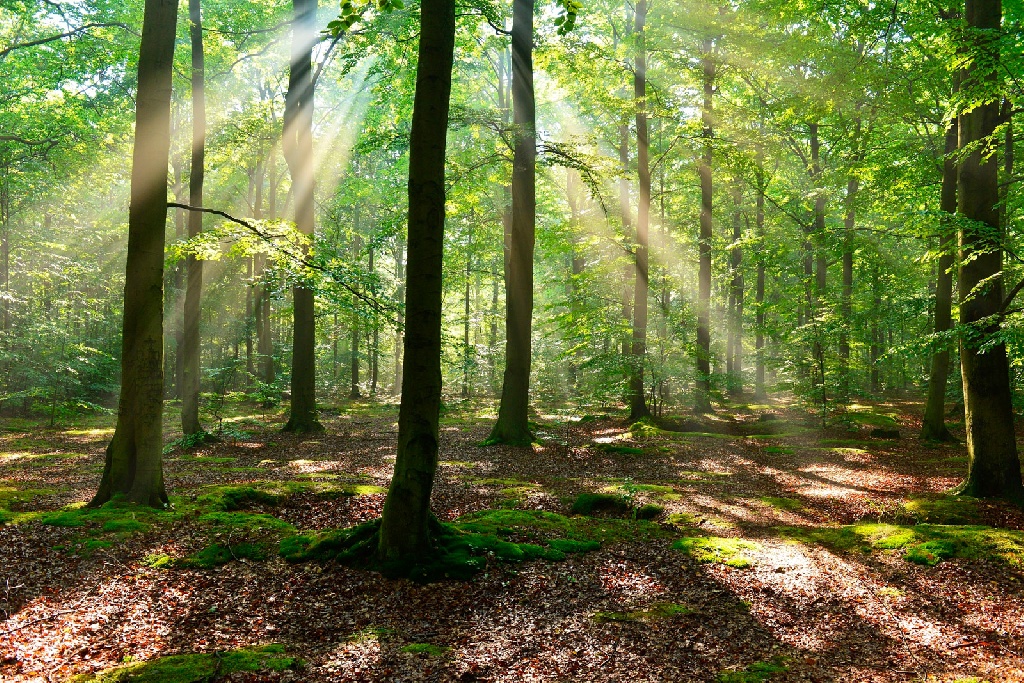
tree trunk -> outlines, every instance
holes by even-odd
[[[1002,254],[1002,231],[999,221],[998,161],[987,147],[995,143],[991,138],[999,122],[999,102],[991,99],[961,116],[959,128],[959,148],[972,150],[962,159],[958,179],[958,211],[966,220],[961,223],[959,236],[960,258],[960,322],[971,331],[961,341],[961,360],[968,455],[968,476],[959,491],[972,496],[1020,498],[1024,493],[1016,447],[1008,362],[1004,342],[998,341],[983,351],[980,347],[1000,331],[999,318],[1003,307]],[[1001,0],[966,0],[966,15],[973,52],[972,61],[965,75],[964,87],[993,88],[1001,77],[996,70],[999,62],[997,35],[1001,22]]]
[[[438,457],[438,428],[441,394],[442,263],[445,204],[445,151],[454,49],[455,13],[453,0],[422,0],[419,55],[410,144],[409,181],[408,273],[406,307],[408,323],[404,351],[406,380],[403,384],[396,464],[383,509],[378,550],[379,558],[388,562],[413,562],[429,551],[429,503]]]
[[[766,189],[766,181],[763,168],[764,157],[763,152],[763,147],[759,142],[756,152],[756,167],[757,189],[755,215],[755,226],[759,247],[757,258],[757,269],[755,295],[756,316],[755,321],[755,398],[762,399],[766,397],[764,356],[765,352],[765,314],[764,310],[765,284],[765,259],[763,254],[764,250],[765,228],[765,214],[764,210]]]
[[[513,96],[513,117],[516,128],[512,183],[512,216],[506,279],[506,364],[497,421],[489,437],[489,441],[528,446],[533,438],[528,423],[533,295],[533,259],[535,238],[536,198],[535,188],[536,144],[532,49],[533,36],[534,0],[514,0],[512,32]]]
[[[694,400],[694,411],[701,413],[711,411],[710,392],[711,367],[710,332],[711,286],[711,244],[713,235],[712,216],[713,188],[712,181],[713,141],[713,98],[716,69],[712,54],[713,40],[707,37],[703,42],[703,93],[702,122],[703,154],[698,166],[701,194],[697,319],[696,377]]]
[[[115,432],[106,450],[105,467],[98,490],[90,505],[99,506],[118,494],[125,494],[131,502],[163,508],[168,502],[162,471],[163,313],[164,238],[167,215],[167,184],[170,138],[170,107],[174,45],[177,19],[177,0],[146,0],[138,72],[135,142],[132,168],[122,347],[122,383]]]
[[[462,398],[467,399],[471,396],[470,380],[469,376],[472,358],[470,340],[471,306],[470,297],[471,291],[471,269],[472,261],[471,257],[472,245],[472,226],[470,226],[465,270],[464,299],[463,344],[463,359]]]
[[[394,367],[394,375],[393,394],[400,395],[402,390],[403,374],[402,353],[404,329],[405,273],[405,236],[399,233],[395,251],[395,258],[396,278],[398,283],[395,298],[399,305],[397,312]]]
[[[935,283],[934,329],[937,335],[949,330],[951,326],[952,290],[953,280],[955,226],[952,219],[956,211],[957,197],[957,166],[955,157],[958,143],[958,132],[957,119],[953,118],[946,131],[940,206],[940,252]],[[949,349],[944,346],[931,355],[928,394],[922,424],[921,438],[938,441],[949,441],[954,439],[945,424],[945,400],[950,360]]]
[[[744,293],[744,280],[742,270],[742,249],[739,243],[742,238],[742,189],[738,182],[733,191],[733,226],[730,268],[731,272],[730,293],[729,297],[730,305],[729,325],[730,329],[730,392],[735,398],[743,394],[743,361],[742,344]]]
[[[637,48],[634,76],[634,95],[636,111],[638,180],[639,195],[636,236],[635,275],[630,390],[630,420],[638,420],[651,415],[647,405],[644,387],[644,372],[648,315],[649,275],[649,220],[651,197],[651,178],[649,164],[649,133],[647,115],[645,25],[647,10],[647,0],[637,0],[635,14],[635,28]]]
[[[182,350],[183,384],[181,394],[182,405],[181,420],[183,435],[199,434],[204,431],[199,420],[199,402],[201,371],[200,324],[203,263],[191,252],[186,259],[187,279],[184,308],[184,333]],[[192,59],[191,83],[192,87],[192,141],[189,183],[189,204],[194,207],[203,207],[203,194],[206,124],[204,78],[204,59],[201,14],[201,0],[188,0]],[[190,239],[197,237],[202,231],[203,213],[191,211],[188,218],[188,234]]]
[[[314,86],[311,75],[312,47],[317,38],[316,23],[317,0],[293,0],[294,21],[288,92],[286,98],[282,148],[292,177],[292,192],[295,204],[295,221],[298,231],[312,239],[314,228],[314,180],[312,132]],[[315,390],[315,325],[314,294],[312,290],[297,284],[293,289],[293,330],[290,417],[283,431],[302,432],[318,432],[324,430],[317,418]]]

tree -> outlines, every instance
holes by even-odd
[[[184,322],[181,354],[183,385],[181,389],[182,411],[181,416],[183,433],[187,435],[200,434],[204,431],[199,420],[199,399],[201,372],[200,333],[199,328],[203,270],[203,263],[191,252],[186,259],[187,281],[184,302]],[[206,122],[204,81],[205,77],[201,9],[201,0],[188,0],[192,57],[192,140],[189,185],[189,204],[193,207],[203,207]],[[191,211],[188,220],[188,237],[193,240],[202,232],[203,212]]]
[[[312,49],[316,34],[315,27],[317,0],[293,0],[294,15],[289,83],[285,109],[282,146],[292,179],[292,191],[294,198],[296,229],[305,236],[312,236],[314,229],[314,177],[312,133],[314,85],[311,71]],[[293,338],[290,417],[283,430],[295,432],[318,432],[324,430],[317,418],[315,387],[315,318],[313,289],[300,282],[293,287]]]
[[[455,14],[453,0],[422,0],[419,56],[410,144],[408,196],[409,213],[406,294],[406,325],[398,445],[394,474],[385,500],[380,529],[378,553],[380,560],[391,563],[414,561],[429,551],[430,496],[438,459],[438,429],[441,395],[442,266],[445,210],[445,158],[454,48]]]
[[[122,381],[115,432],[106,450],[105,466],[99,489],[89,505],[97,506],[120,494],[139,504],[162,507],[168,503],[162,472],[163,347],[163,292],[164,246],[167,206],[167,182],[170,140],[170,107],[174,45],[177,19],[177,0],[146,0],[139,60],[135,136],[131,180],[131,194],[122,340]]]
[[[638,420],[651,415],[646,402],[644,387],[644,366],[646,359],[646,340],[648,316],[649,274],[649,223],[651,196],[651,176],[649,162],[649,133],[647,117],[647,92],[645,26],[647,11],[647,0],[638,0],[635,12],[635,35],[637,42],[634,83],[634,94],[636,109],[638,178],[639,192],[635,253],[635,274],[632,347],[632,362],[630,382],[630,420]]]
[[[961,347],[961,368],[963,384],[968,455],[968,476],[960,488],[961,493],[982,497],[999,496],[1017,498],[1024,496],[1015,438],[1008,360],[1005,343],[998,337],[1001,317],[1005,309],[1003,298],[1003,252],[999,210],[998,160],[987,148],[997,143],[994,135],[999,124],[1000,88],[998,36],[1002,17],[1001,0],[966,0],[966,12],[968,49],[971,61],[965,72],[960,90],[980,102],[960,115],[959,148],[964,151],[958,177],[959,246],[960,322],[965,329]]]
[[[512,214],[506,266],[506,362],[498,417],[489,438],[490,442],[529,446],[532,439],[528,421],[530,371],[532,355],[533,270],[536,212],[536,143],[532,45],[533,41],[534,0],[514,0],[512,30],[512,69],[513,121],[515,128],[515,141],[512,182]]]
[[[712,177],[714,122],[713,101],[716,67],[713,57],[714,41],[705,37],[702,48],[703,86],[702,125],[703,151],[698,167],[701,201],[698,249],[699,255],[697,334],[697,353],[694,407],[697,412],[710,412],[711,346],[710,320],[712,267],[711,256],[713,230],[713,192]]]

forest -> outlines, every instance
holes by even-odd
[[[1015,0],[451,0],[0,0],[0,601],[0,680],[195,683],[218,681],[902,681],[975,683],[1024,680],[1024,490],[1017,442],[1024,434],[1024,177],[1015,161],[1024,143],[1024,4]]]

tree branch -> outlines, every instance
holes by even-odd
[[[94,28],[119,28],[138,37],[140,35],[132,30],[128,25],[117,22],[96,22],[86,24],[70,31],[33,40],[14,44],[0,50],[0,60],[12,52],[18,50],[37,46],[53,42],[85,33]]]

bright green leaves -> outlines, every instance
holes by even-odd
[[[335,19],[328,23],[326,32],[336,38],[343,34],[359,21],[374,7],[378,12],[385,14],[404,9],[405,5],[403,0],[373,0],[354,2],[350,0],[345,0],[341,3],[339,16]]]
[[[558,27],[557,31],[559,35],[565,35],[572,31],[575,27],[578,15],[583,7],[583,3],[579,0],[558,0],[560,14],[555,18],[554,23]]]

